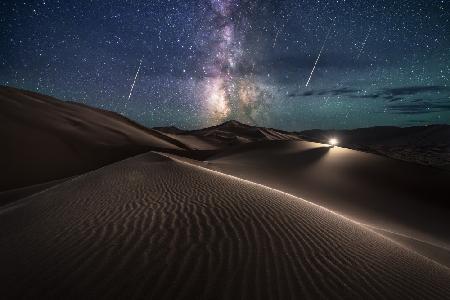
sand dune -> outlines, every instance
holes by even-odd
[[[81,176],[4,208],[0,212],[0,292],[3,298],[58,298],[97,299],[101,298],[204,299],[337,299],[341,298],[438,299],[450,299],[450,270],[396,244],[372,231],[327,210],[290,195],[152,153],[148,153],[103,168]]]
[[[61,101],[48,96],[7,87],[0,87],[0,137],[2,145],[0,149],[0,160],[2,171],[0,175],[0,191],[32,185],[76,175],[134,155],[156,149],[178,150],[186,148],[183,144],[154,130],[148,129],[117,114],[79,104]]]
[[[234,121],[199,130],[187,131],[172,127],[149,129],[114,113],[10,88],[0,88],[0,138],[7,145],[0,150],[2,172],[0,184],[0,295],[5,299],[28,298],[103,298],[206,299],[393,298],[441,299],[450,297],[450,261],[449,210],[445,199],[450,172],[338,147],[331,149],[322,144],[299,141],[299,134],[247,125]],[[381,142],[388,152],[400,148],[405,154],[402,143],[420,147],[412,150],[418,156],[424,148],[446,154],[448,150],[440,140],[447,133],[443,126],[402,129],[377,128],[357,131],[341,136],[344,144],[366,143],[365,151],[379,152]],[[363,223],[357,223],[295,196],[308,199]],[[163,155],[153,152],[110,165],[105,165],[148,150],[167,153]],[[79,176],[73,176],[101,167],[101,169]],[[224,173],[250,180],[238,179]]]
[[[79,103],[63,101],[41,94],[8,87],[0,87],[0,139],[5,146],[0,148],[0,167],[7,172],[0,172],[0,192],[46,183],[80,174],[149,150],[162,151],[181,154],[188,157],[202,158],[214,152],[232,145],[246,143],[258,140],[279,139],[290,139],[295,137],[277,130],[255,127],[232,121],[213,127],[192,131],[185,131],[173,127],[147,128],[116,113],[87,106]]]
[[[232,120],[219,125],[197,130],[184,130],[174,127],[159,127],[155,129],[195,149],[204,150],[225,149],[231,146],[241,145],[252,142],[272,140],[304,140],[326,144],[331,137],[338,137],[341,146],[366,152],[385,156],[399,160],[450,170],[450,125],[436,125],[407,127],[403,128],[390,126],[380,126],[347,130],[307,130],[299,132],[287,132],[281,130],[248,125]]]
[[[304,131],[299,134],[303,138],[326,143],[331,136],[338,136],[342,146],[354,149],[357,149],[397,159],[441,168],[450,170],[450,125],[431,125],[429,126],[417,126],[402,128],[389,126],[379,127],[364,128],[349,130],[310,130]]]
[[[367,224],[386,229],[448,248],[450,244],[450,221],[448,217],[450,213],[445,195],[448,194],[448,184],[450,180],[450,172],[391,159],[367,153],[337,147],[330,149],[327,145],[301,141],[277,141],[255,143],[228,149],[208,159],[206,167],[253,181],[305,198]],[[447,253],[448,258],[440,261],[450,262],[450,252]]]
[[[15,189],[70,177],[149,150],[175,152],[188,157],[204,158],[233,146],[261,141],[278,140],[297,140],[303,137],[324,141],[330,134],[338,134],[342,143],[347,146],[396,158],[445,168],[450,161],[449,150],[450,126],[427,126],[406,128],[380,127],[335,132],[315,130],[295,133],[243,124],[237,121],[230,121],[207,128],[189,131],[171,127],[146,128],[118,114],[73,102],[67,102],[36,93],[0,86],[0,139],[6,146],[0,148],[0,166],[7,171],[0,174],[0,191]]]
[[[166,134],[175,139],[189,146],[193,149],[204,150],[223,149],[231,146],[240,145],[252,142],[272,140],[298,140],[299,138],[296,134],[274,129],[247,125],[234,120],[231,120],[215,126],[197,130],[182,130],[172,126],[170,127],[158,127],[154,129]]]
[[[31,185],[26,187],[9,190],[0,192],[0,207],[8,204],[31,195],[47,189],[59,184],[65,181],[71,179],[69,178],[60,179],[51,181],[40,184]]]

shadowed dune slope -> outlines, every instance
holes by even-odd
[[[32,185],[76,175],[137,154],[155,149],[178,149],[183,148],[183,144],[154,130],[145,128],[130,120],[117,114],[79,104],[61,101],[51,97],[35,93],[7,87],[0,87],[0,136],[1,140],[0,155],[0,163],[2,170],[0,184],[0,191]]]
[[[154,154],[149,153],[102,168],[20,201],[0,211],[0,295],[7,298],[80,298],[223,299],[338,299],[343,298],[372,299],[379,298],[402,299],[450,299],[450,270],[423,257],[403,248],[358,224],[298,198],[238,179]]]
[[[450,218],[450,211],[447,197],[450,172],[433,168],[391,159],[385,157],[338,147],[332,148],[322,144],[300,141],[272,141],[245,145],[228,149],[208,159],[206,167],[256,182],[299,196],[368,224],[441,245],[448,248],[450,244]],[[450,263],[450,251],[446,261]]]

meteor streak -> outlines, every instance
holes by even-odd
[[[319,60],[324,49],[326,43],[331,32],[331,28],[332,30],[331,26],[326,37],[323,43],[322,47],[316,60],[314,65],[307,82],[305,86],[306,87],[308,87],[309,84],[316,67]]]
[[[277,44],[278,38],[280,34],[280,32],[281,34],[285,26],[284,22],[283,24],[282,22],[281,26],[278,27],[277,30],[273,43],[273,46],[271,47],[275,48],[276,44]]]
[[[372,29],[372,25],[371,27],[370,25],[369,30],[365,38],[365,39],[362,44],[361,49],[356,59],[357,60],[359,60],[360,57],[363,52],[364,49],[367,41],[370,35]]]
[[[273,48],[275,48],[277,41],[277,39],[282,29],[280,28],[281,29],[277,30],[276,35],[274,39],[273,46]]]
[[[144,56],[142,56],[138,69],[134,78],[134,80],[131,86],[131,88],[126,104],[125,102],[125,107],[126,107],[129,100],[130,100],[132,93],[133,90],[139,73],[140,71],[140,70]]]

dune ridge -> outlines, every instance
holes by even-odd
[[[436,125],[406,127],[380,126],[347,130],[308,130],[300,132],[299,136],[307,140],[325,142],[331,137],[335,136],[339,138],[341,145],[353,149],[373,153],[400,160],[443,169],[450,170],[450,126],[445,124],[434,124]]]
[[[0,269],[1,294],[11,298],[41,297],[54,298],[129,298],[180,299],[187,298],[210,299],[280,299],[379,298],[442,299],[450,297],[450,270],[398,245],[374,232],[323,208],[282,192],[224,175],[153,153],[148,153],[94,171],[28,198],[19,206],[0,212]]]
[[[0,166],[5,172],[0,173],[0,192],[43,183],[84,173],[122,159],[152,150],[180,151],[189,148],[178,141],[155,130],[146,128],[118,114],[77,103],[61,101],[55,98],[32,92],[0,86],[0,139],[4,146],[0,148]]]

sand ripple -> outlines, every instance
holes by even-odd
[[[256,185],[148,153],[93,172],[32,197],[16,208],[0,212],[0,293],[3,298],[85,298],[214,299],[331,299],[353,298],[382,299],[441,299],[450,298],[450,270],[407,250],[369,230],[319,207],[294,197]]]

